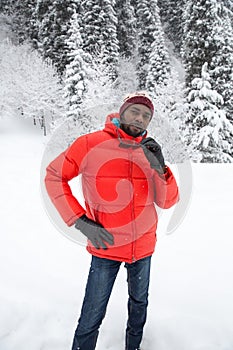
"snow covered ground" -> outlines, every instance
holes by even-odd
[[[69,350],[79,314],[89,267],[90,257],[83,246],[74,243],[58,232],[49,219],[43,207],[40,191],[40,168],[45,142],[41,132],[31,127],[31,121],[20,122],[16,118],[10,121],[0,120],[1,179],[0,184],[1,201],[0,270],[1,274],[0,303],[0,350]],[[158,233],[158,241],[152,264],[149,311],[143,344],[143,350],[233,350],[233,334],[232,330],[233,318],[233,253],[232,207],[233,189],[232,182],[233,164],[193,164],[193,195],[191,205],[182,223],[173,234],[167,235],[160,226]],[[97,350],[124,350],[124,331],[127,317],[126,310],[127,296],[125,271],[122,266],[115,285],[106,317],[101,329]]]

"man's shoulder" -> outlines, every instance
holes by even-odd
[[[97,130],[99,131],[95,131],[85,135],[83,135],[87,137],[86,138],[87,142],[100,142],[106,139],[112,138],[109,134],[109,133],[104,130]]]
[[[74,144],[78,146],[79,145],[85,144],[87,147],[95,145],[100,143],[111,138],[112,138],[108,133],[103,130],[97,130],[99,131],[95,131],[79,136],[74,142]]]

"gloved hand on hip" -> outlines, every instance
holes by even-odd
[[[155,169],[158,172],[162,174],[165,172],[165,163],[161,148],[161,147],[153,138],[149,137],[144,139],[141,142],[142,148],[146,157],[148,160],[150,164],[151,168]]]
[[[114,244],[114,240],[113,235],[106,230],[102,225],[97,223],[90,219],[84,214],[84,215],[79,218],[76,222],[75,224],[75,228],[81,231],[91,242],[96,249],[101,249],[99,248],[107,249],[105,242],[109,244],[109,245],[113,245]]]

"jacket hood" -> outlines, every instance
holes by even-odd
[[[105,124],[104,131],[115,136],[116,137],[122,139],[132,140],[133,142],[140,143],[147,135],[147,131],[142,135],[135,137],[129,135],[120,128],[120,117],[119,113],[112,113],[107,116]]]

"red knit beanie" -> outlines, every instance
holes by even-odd
[[[150,97],[146,92],[140,91],[128,95],[124,98],[122,106],[121,106],[119,111],[120,117],[123,113],[130,105],[135,104],[142,104],[146,106],[151,110],[151,112],[152,116],[154,112],[154,108],[153,103]]]

